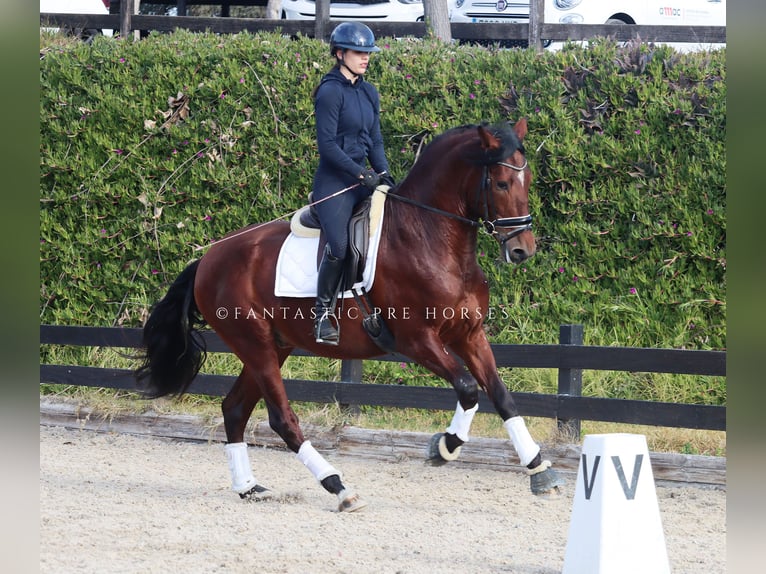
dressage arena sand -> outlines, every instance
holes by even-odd
[[[527,477],[520,473],[455,466],[432,467],[413,459],[388,463],[346,456],[328,456],[328,460],[343,472],[347,483],[366,499],[370,506],[354,514],[336,513],[335,497],[326,493],[291,453],[274,448],[252,447],[249,454],[258,480],[275,490],[277,497],[269,502],[245,503],[229,490],[229,476],[222,445],[40,426],[40,572],[45,573],[212,573],[401,574],[483,573],[554,574],[562,571],[575,483],[571,479],[558,498],[546,501],[530,495]],[[726,493],[721,490],[679,487],[656,487],[671,567],[673,574],[713,574],[726,572]]]

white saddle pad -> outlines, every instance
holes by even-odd
[[[291,231],[285,240],[280,250],[276,265],[275,295],[281,297],[295,297],[299,298],[316,297],[318,273],[317,268],[317,253],[319,246],[319,230],[304,228],[299,222],[301,212],[309,207],[307,206],[295,214],[291,221]],[[374,280],[377,256],[381,233],[387,186],[381,186],[373,193],[370,214],[370,243],[361,281],[355,284],[354,288],[363,287],[370,291]],[[353,297],[351,290],[342,293],[343,298]]]

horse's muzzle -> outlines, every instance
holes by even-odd
[[[534,255],[536,251],[534,238],[532,237],[530,241],[525,241],[527,234],[523,234],[504,239],[498,238],[500,244],[502,256],[506,263],[520,264]]]

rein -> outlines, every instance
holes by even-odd
[[[483,222],[464,217],[457,214],[428,205],[409,198],[392,193],[386,192],[387,196],[403,202],[466,224],[476,228],[481,227],[491,236],[497,236],[498,241],[503,244],[532,227],[532,216],[528,215],[515,217],[490,219],[489,212],[491,197],[489,186],[490,180],[488,166],[484,165],[481,187],[479,193],[483,195],[485,216]],[[521,172],[527,167],[528,163],[525,157],[524,165],[517,166],[504,162],[496,162],[496,164]],[[501,236],[497,228],[516,228],[509,233]]]

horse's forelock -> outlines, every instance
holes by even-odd
[[[467,150],[464,155],[468,161],[482,165],[489,165],[503,160],[511,156],[517,149],[524,153],[523,144],[509,122],[503,122],[494,125],[480,124],[468,124],[452,128],[440,134],[429,143],[426,149],[438,147],[439,143],[456,138],[465,134],[471,135],[476,134],[479,127],[483,127],[500,141],[500,147],[492,149],[485,149],[478,147]]]
[[[524,153],[524,146],[510,123],[504,122],[486,128],[493,136],[499,140],[501,145],[496,149],[485,150],[483,163],[487,164],[499,162],[509,157],[518,150]]]

